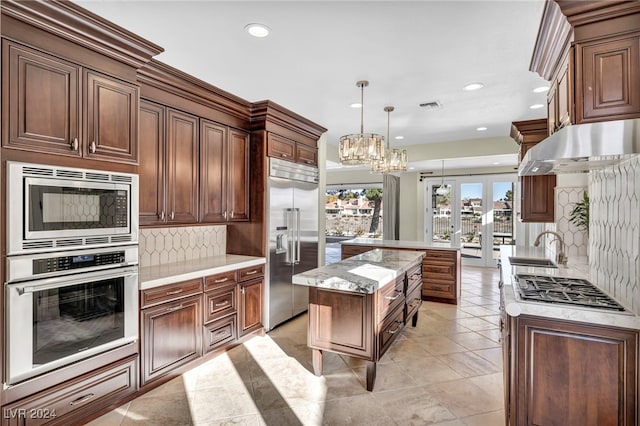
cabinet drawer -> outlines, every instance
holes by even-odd
[[[236,294],[236,284],[234,283],[217,290],[205,293],[205,304],[204,308],[205,314],[204,322],[209,322],[220,318],[232,313],[235,313],[237,309],[236,302],[237,299]]]
[[[420,265],[419,265],[407,272],[407,294],[413,291],[417,287],[422,286],[422,269]]]
[[[210,323],[204,327],[204,346],[205,354],[216,348],[235,341],[237,337],[236,316],[235,314],[218,321]]]
[[[341,248],[341,258],[344,259],[372,250],[372,247],[364,246],[356,246],[342,245]]]
[[[439,297],[451,298],[455,298],[455,294],[453,292],[453,285],[445,281],[431,281],[427,284],[423,284],[422,290],[424,295],[429,295]]]
[[[382,357],[395,338],[400,332],[404,325],[404,306],[400,306],[383,322],[378,335],[378,358]]]
[[[377,292],[377,321],[381,321],[386,317],[388,313],[392,311],[399,305],[404,303],[404,275],[401,277],[397,277],[394,283],[389,283]]]
[[[457,256],[457,251],[434,250],[427,250],[426,255],[424,259],[425,262],[431,259],[448,259],[455,263]]]
[[[238,270],[238,280],[240,282],[264,276],[264,272],[265,264],[255,266],[241,269]]]
[[[296,144],[296,162],[311,166],[316,166],[317,168],[318,162],[318,149],[298,144]]]
[[[290,161],[295,161],[295,142],[291,140],[269,133],[267,139],[267,156],[279,158]]]
[[[204,290],[205,292],[208,291],[227,286],[227,285],[236,283],[236,272],[235,270],[205,277]]]
[[[141,301],[141,308],[144,308],[162,303],[201,293],[202,291],[202,278],[195,279],[166,285],[146,290],[142,290]]]
[[[45,391],[11,405],[3,407],[3,425],[65,425],[75,423],[84,417],[105,407],[121,399],[137,390],[137,355],[100,369],[96,371]]]
[[[418,310],[421,305],[422,301],[422,291],[421,287],[417,287],[407,294],[405,305],[406,305],[405,321],[410,317]]]
[[[455,277],[455,264],[450,263],[446,262],[431,262],[422,265],[422,275],[427,279],[436,278],[449,279],[453,280]]]

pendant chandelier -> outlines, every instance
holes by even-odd
[[[388,118],[387,123],[387,142],[386,149],[382,158],[371,161],[371,173],[387,173],[402,172],[407,170],[407,153],[405,149],[390,149],[390,113],[395,110],[393,106],[387,106],[383,109],[387,114]]]
[[[384,156],[384,136],[376,134],[365,134],[363,126],[364,106],[364,87],[368,87],[369,81],[359,81],[355,84],[361,88],[361,120],[360,133],[341,136],[339,144],[339,156],[342,165],[361,165],[382,159]]]
[[[444,185],[444,160],[442,160],[441,184],[437,189],[435,194],[442,196],[449,194],[450,190],[448,185]]]

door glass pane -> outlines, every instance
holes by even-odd
[[[492,215],[493,221],[493,253],[492,258],[495,259],[499,258],[499,246],[503,244],[515,244],[514,227],[513,200],[514,189],[513,182],[493,182],[493,211]]]
[[[450,185],[442,185],[446,190],[439,191],[441,184],[440,183],[432,185],[431,199],[432,219],[432,238],[433,242],[446,243],[451,243],[452,236],[451,207],[451,194]]]
[[[462,252],[462,257],[477,258],[482,258],[482,223],[483,201],[482,197],[483,189],[482,183],[462,183],[460,186],[461,199],[460,204],[460,232]]]

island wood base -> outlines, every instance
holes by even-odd
[[[374,293],[370,294],[309,287],[308,345],[312,350],[312,363],[315,376],[321,376],[323,369],[323,350],[367,360],[366,377],[366,390],[372,391],[375,383],[377,363],[394,341],[410,318],[413,327],[417,326],[418,310],[422,302],[420,295],[421,279],[421,265],[417,264],[405,274],[382,287]]]

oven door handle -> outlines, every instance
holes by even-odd
[[[117,272],[113,271],[96,273],[79,274],[75,279],[72,279],[68,276],[42,280],[42,283],[35,285],[26,283],[14,284],[10,284],[8,285],[17,291],[18,295],[29,294],[39,291],[70,286],[73,285],[85,283],[91,281],[107,280],[108,279],[129,277],[138,275],[137,267],[133,268],[126,268],[126,270],[120,270]]]

